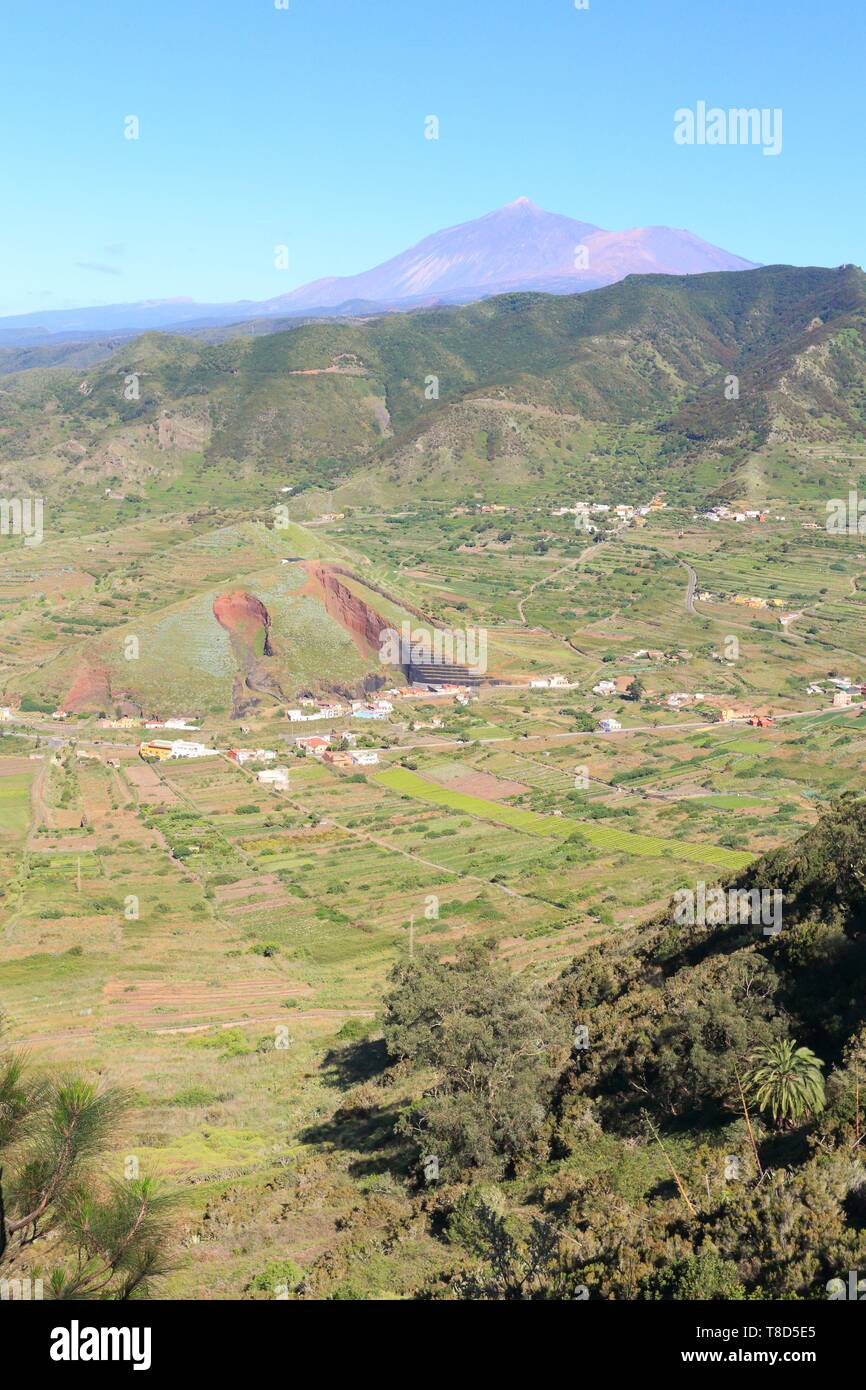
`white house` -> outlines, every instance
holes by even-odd
[[[257,777],[258,782],[265,785],[271,785],[283,789],[288,786],[289,776],[288,768],[282,766],[276,768],[263,770],[258,772]]]
[[[615,692],[616,688],[616,681],[608,680],[603,680],[593,687],[593,692],[602,695],[609,695]]]
[[[350,756],[353,763],[359,765],[374,765],[379,763],[379,753],[375,750],[363,749],[351,750]]]
[[[607,718],[600,721],[597,727],[601,731],[607,733],[613,732],[621,730],[622,726],[620,722],[612,718]]]
[[[180,740],[173,740],[170,745],[170,757],[175,758],[197,758],[216,754],[219,750],[208,747],[200,742]]]

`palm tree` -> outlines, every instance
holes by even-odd
[[[823,1063],[808,1047],[797,1047],[792,1040],[783,1040],[756,1049],[750,1059],[750,1068],[747,1078],[747,1088],[761,1110],[769,1113],[777,1126],[789,1125],[823,1109],[825,1102],[824,1080],[821,1069]]]

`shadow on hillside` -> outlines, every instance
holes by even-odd
[[[329,1086],[343,1089],[352,1087],[373,1079],[385,1071],[388,1061],[384,1039],[371,1040],[365,1038],[328,1051],[324,1057],[322,1066],[324,1082]]]
[[[331,1117],[309,1127],[300,1137],[305,1141],[355,1155],[348,1169],[354,1178],[394,1171],[405,1172],[412,1162],[413,1147],[394,1132],[403,1104],[388,1101],[388,1089],[373,1086],[366,1090],[363,1099],[355,1102],[349,1095]],[[328,1086],[346,1092],[382,1077],[388,1067],[388,1053],[383,1039],[363,1038],[330,1050],[324,1055],[321,1074]]]
[[[307,1128],[299,1137],[305,1143],[326,1146],[332,1150],[356,1155],[350,1162],[348,1172],[355,1178],[391,1172],[405,1173],[412,1164],[414,1147],[394,1132],[402,1107],[395,1103],[376,1107],[362,1106],[341,1108],[330,1118]]]

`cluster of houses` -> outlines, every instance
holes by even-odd
[[[801,612],[778,612],[785,607],[785,600],[780,598],[771,598],[767,599],[757,596],[741,594],[730,595],[723,593],[715,593],[711,591],[701,591],[696,596],[700,602],[711,603],[724,603],[731,602],[737,605],[758,611],[763,610],[771,610],[777,613],[779,621],[783,628],[787,628],[793,621],[802,616]],[[721,660],[717,653],[713,653],[713,659]]]
[[[635,678],[630,675],[625,675],[614,678],[602,679],[593,688],[593,693],[606,697],[616,695],[624,695]]]
[[[294,739],[294,745],[300,752],[337,766],[374,765],[379,761],[378,751],[368,749],[333,748],[331,744],[338,742],[351,745],[357,736],[350,733],[325,735],[314,735]],[[192,741],[151,739],[140,744],[138,752],[143,759],[153,761],[188,759],[219,755],[223,750]],[[276,762],[277,754],[275,750],[263,748],[249,749],[226,749],[226,757],[239,765]],[[278,766],[261,769],[256,773],[259,783],[280,788],[287,785],[289,773],[287,767]]]
[[[200,726],[185,717],[172,717],[163,721],[152,720],[148,721],[140,717],[125,715],[117,717],[100,720],[99,725],[103,729],[121,730],[134,729],[143,727],[149,730],[166,729],[164,730],[192,732],[199,730]]]
[[[340,702],[328,701],[318,701],[310,699],[300,701],[301,707],[287,710],[286,718],[292,723],[321,721],[349,717],[365,719],[385,719],[393,712],[394,706],[392,701],[384,699],[364,700],[352,700],[347,706]]]
[[[314,722],[324,720],[331,720],[342,717],[346,712],[344,706],[340,703],[313,701],[301,701],[303,708],[294,708],[287,711],[286,716],[289,721],[294,723],[303,722]]]
[[[291,723],[330,721],[343,718],[380,721],[386,719],[394,712],[394,700],[438,699],[445,697],[458,704],[467,705],[473,694],[469,687],[451,682],[388,689],[385,694],[388,698],[353,699],[347,703],[331,700],[315,700],[311,698],[299,701],[299,707],[287,710],[286,717]],[[564,677],[553,677],[547,683],[568,686]]]
[[[270,762],[275,760],[277,755],[274,750],[260,748],[256,749],[232,749],[227,750],[227,757],[242,766],[249,762]]]
[[[333,766],[376,765],[380,759],[377,750],[348,748],[332,748],[333,738],[351,744],[356,736],[349,734],[343,734],[335,736],[316,735],[294,739],[295,747],[309,756],[317,758]]]
[[[705,695],[702,693],[677,692],[667,696],[665,702],[667,706],[673,709],[679,709],[691,704],[697,704],[705,702]]]
[[[745,606],[753,609],[782,608],[785,606],[783,599],[777,598],[766,599],[755,596],[737,594],[733,596],[733,603],[741,606]]]
[[[861,697],[866,696],[866,684],[851,681],[848,677],[831,677],[821,684],[813,683],[808,686],[806,691],[807,695],[813,695],[825,698],[829,692],[825,688],[825,684],[834,687],[832,694],[832,703],[834,707],[846,708],[851,706],[855,697]]]
[[[663,509],[668,505],[657,495],[647,504],[643,505],[578,502],[571,506],[564,506],[553,509],[551,513],[554,517],[574,515],[576,528],[592,534],[598,529],[590,519],[593,515],[600,520],[615,519],[622,524],[644,525],[649,515]]]
[[[732,521],[738,523],[743,523],[747,521],[768,522],[768,514],[758,509],[750,509],[743,511],[734,510],[724,505],[718,505],[704,512],[696,513],[694,520],[706,520],[711,522]],[[777,522],[783,522],[787,519],[783,516],[776,516],[772,519]]]

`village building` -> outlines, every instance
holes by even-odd
[[[352,755],[349,751],[343,750],[328,750],[322,754],[322,761],[330,765],[343,767],[352,765],[353,761]]]
[[[241,765],[251,762],[265,762],[275,760],[277,755],[274,750],[264,749],[231,749],[226,756]]]
[[[257,778],[258,782],[264,785],[269,785],[279,788],[287,788],[289,780],[289,772],[287,767],[282,766],[272,769],[268,769],[262,770],[257,773]]]
[[[170,743],[171,758],[197,758],[216,754],[219,750],[207,746],[200,742],[195,741],[175,740]]]
[[[150,740],[139,745],[138,751],[140,756],[147,760],[165,760],[171,757],[171,745],[168,741]]]
[[[295,745],[309,755],[320,757],[329,748],[331,740],[329,736],[311,736],[304,738],[299,738],[295,740]]]
[[[209,747],[199,742],[180,740],[149,740],[141,744],[138,751],[142,757],[160,760],[167,758],[176,759],[190,759],[217,755],[220,750]]]

